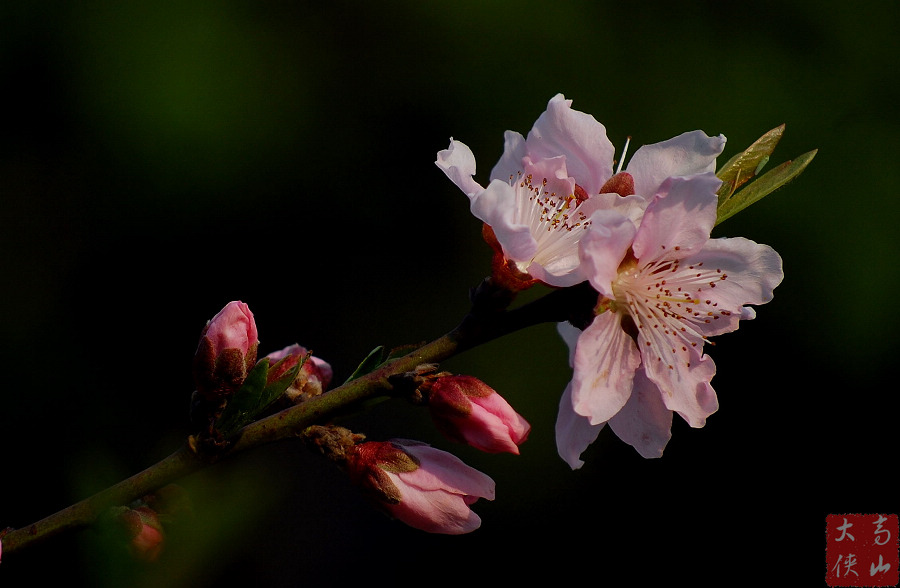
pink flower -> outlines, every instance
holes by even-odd
[[[716,219],[718,180],[712,172],[666,179],[646,209],[637,229],[631,219],[610,210],[593,214],[591,228],[579,244],[591,284],[600,293],[593,321],[581,332],[565,323],[559,329],[570,348],[570,361],[574,369],[573,379],[561,402],[557,430],[558,452],[573,468],[582,466],[579,456],[607,421],[619,437],[635,447],[643,457],[659,457],[670,436],[671,412],[678,412],[692,427],[701,427],[718,406],[716,395],[710,383],[716,369],[712,359],[702,352],[708,337],[737,329],[740,319],[754,319],[755,311],[746,305],[767,303],[783,277],[781,257],[771,248],[743,238],[709,238]]]
[[[495,484],[490,477],[466,465],[455,456],[420,442],[396,439],[385,442],[366,442],[352,447],[347,454],[347,468],[353,482],[361,486],[393,517],[415,528],[431,533],[458,534],[471,532],[480,526],[482,520],[468,507],[480,498],[494,500]]]
[[[597,210],[617,209],[630,216],[639,211],[667,177],[712,171],[725,143],[724,136],[711,138],[700,131],[689,132],[661,143],[641,147],[632,158],[625,172],[613,174],[614,150],[603,126],[590,115],[571,109],[571,101],[558,94],[549,101],[547,109],[537,120],[527,137],[512,131],[505,132],[504,154],[491,171],[489,185],[485,188],[473,179],[476,169],[474,154],[465,144],[452,139],[449,148],[438,153],[436,164],[470,199],[471,212],[485,223],[485,237],[495,250],[494,275],[505,273],[509,283],[527,287],[536,279],[552,286],[571,286],[587,279],[580,264],[578,243],[591,223],[590,217]]]
[[[531,428],[529,423],[510,406],[508,402],[493,389],[474,377],[462,375],[445,375],[437,377],[428,384],[429,396],[428,404],[435,426],[450,440],[466,443],[488,453],[508,452],[518,455],[520,445],[526,440]]]
[[[307,349],[296,343],[266,356],[270,361],[270,367],[275,365],[280,360],[287,358],[278,370],[270,370],[268,377],[270,381],[276,380],[282,374],[294,367],[302,358],[307,357],[294,381],[285,393],[292,402],[299,402],[321,394],[327,389],[331,382],[333,375],[333,371],[329,363],[317,357],[310,355]]]
[[[258,342],[258,334],[253,315],[245,303],[238,301],[234,301],[229,303],[215,316],[204,327],[194,360],[194,378],[198,393],[208,400],[213,401],[227,398],[237,390],[243,382],[249,370],[256,362]]]

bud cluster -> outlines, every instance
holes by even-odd
[[[198,438],[193,438],[193,446],[198,448],[197,441],[205,449],[218,450],[228,447],[230,439],[244,426],[263,415],[265,411],[284,408],[322,394],[331,383],[332,371],[328,363],[314,356],[305,348],[296,343],[269,354],[257,361],[259,342],[255,318],[247,305],[239,300],[229,303],[204,326],[193,364],[193,372],[196,389],[191,402],[191,421],[199,432]]]

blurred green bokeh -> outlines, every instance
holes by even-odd
[[[695,128],[729,137],[723,161],[781,122],[788,126],[769,166],[818,147],[818,156],[799,180],[717,227],[716,236],[743,236],[775,246],[784,259],[786,279],[759,317],[711,347],[721,408],[701,430],[677,420],[664,458],[645,462],[607,430],[589,451],[584,468],[573,473],[556,457],[552,429],[559,395],[570,376],[563,344],[547,324],[454,357],[444,368],[478,376],[500,390],[535,427],[520,456],[485,456],[439,439],[422,411],[392,401],[347,423],[374,439],[412,436],[451,451],[498,480],[498,500],[476,506],[485,526],[468,537],[423,536],[371,510],[332,467],[294,444],[263,449],[185,481],[195,495],[197,524],[173,533],[163,561],[152,567],[110,563],[91,533],[76,534],[2,562],[0,584],[5,587],[43,580],[95,586],[292,586],[426,571],[452,580],[489,561],[508,578],[583,567],[612,578],[627,569],[637,586],[688,577],[693,585],[723,585],[735,576],[761,584],[818,582],[822,572],[824,515],[829,512],[897,512],[900,502],[876,474],[894,460],[898,441],[888,376],[900,345],[900,314],[891,311],[900,281],[894,256],[900,249],[898,182],[900,10],[896,2],[552,2],[272,2],[183,0],[179,2],[7,3],[0,7],[0,57],[4,120],[0,138],[0,273],[3,279],[2,353],[6,382],[0,390],[0,431],[5,441],[0,477],[0,527],[26,525],[168,455],[186,436],[191,360],[201,326],[229,300],[242,299],[255,312],[264,354],[298,341],[331,362],[341,381],[375,345],[393,346],[433,338],[452,328],[467,310],[467,293],[488,271],[489,253],[464,197],[432,163],[452,135],[474,149],[482,182],[502,151],[503,130],[526,131],[558,91],[603,123],[614,145],[654,143]],[[790,565],[775,578],[761,554]]]

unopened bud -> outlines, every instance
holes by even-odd
[[[519,454],[519,446],[526,440],[531,428],[529,423],[510,406],[508,402],[492,388],[477,378],[463,375],[440,375],[422,384],[435,426],[450,440],[466,443],[480,450],[491,453],[505,452]]]
[[[253,315],[245,303],[233,300],[209,321],[203,330],[194,360],[193,370],[196,390],[206,401],[220,401],[228,398],[241,386],[248,372],[257,361],[258,334]]]
[[[270,382],[277,380],[299,362],[304,361],[297,375],[284,393],[291,403],[299,403],[321,394],[326,391],[332,380],[333,372],[330,364],[319,358],[311,355],[307,349],[298,344],[294,344],[267,355],[270,363],[270,370],[267,377]],[[271,367],[284,360],[277,368]]]
[[[494,481],[485,474],[468,466],[453,455],[420,442],[396,439],[388,442],[366,442],[353,446],[348,454],[346,465],[351,481],[358,485],[382,508],[390,515],[415,528],[432,533],[457,534],[470,532],[480,527],[481,519],[468,507],[480,498],[493,500],[495,495]]]
[[[162,527],[156,512],[146,506],[133,509],[125,509],[117,516],[117,520],[124,530],[128,541],[128,547],[134,556],[145,561],[155,561],[163,551],[164,537]]]

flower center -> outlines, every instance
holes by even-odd
[[[516,261],[517,267],[524,272],[533,261],[545,266],[560,257],[577,253],[576,245],[584,230],[590,226],[590,220],[579,208],[580,204],[589,197],[584,189],[576,184],[573,194],[559,194],[549,188],[547,177],[536,183],[532,174],[524,175],[520,172],[517,178],[510,175],[510,183],[515,187],[518,204],[516,221],[529,227],[530,232],[537,242],[537,249],[533,259],[526,261]]]
[[[642,353],[650,353],[673,370],[677,362],[690,367],[689,349],[709,340],[703,333],[705,325],[733,314],[730,310],[720,309],[714,297],[709,295],[711,290],[729,277],[721,269],[704,267],[703,261],[684,266],[683,260],[663,259],[642,265],[631,257],[620,266],[618,276],[611,286],[616,300],[610,302],[610,309],[630,315],[644,340]]]

